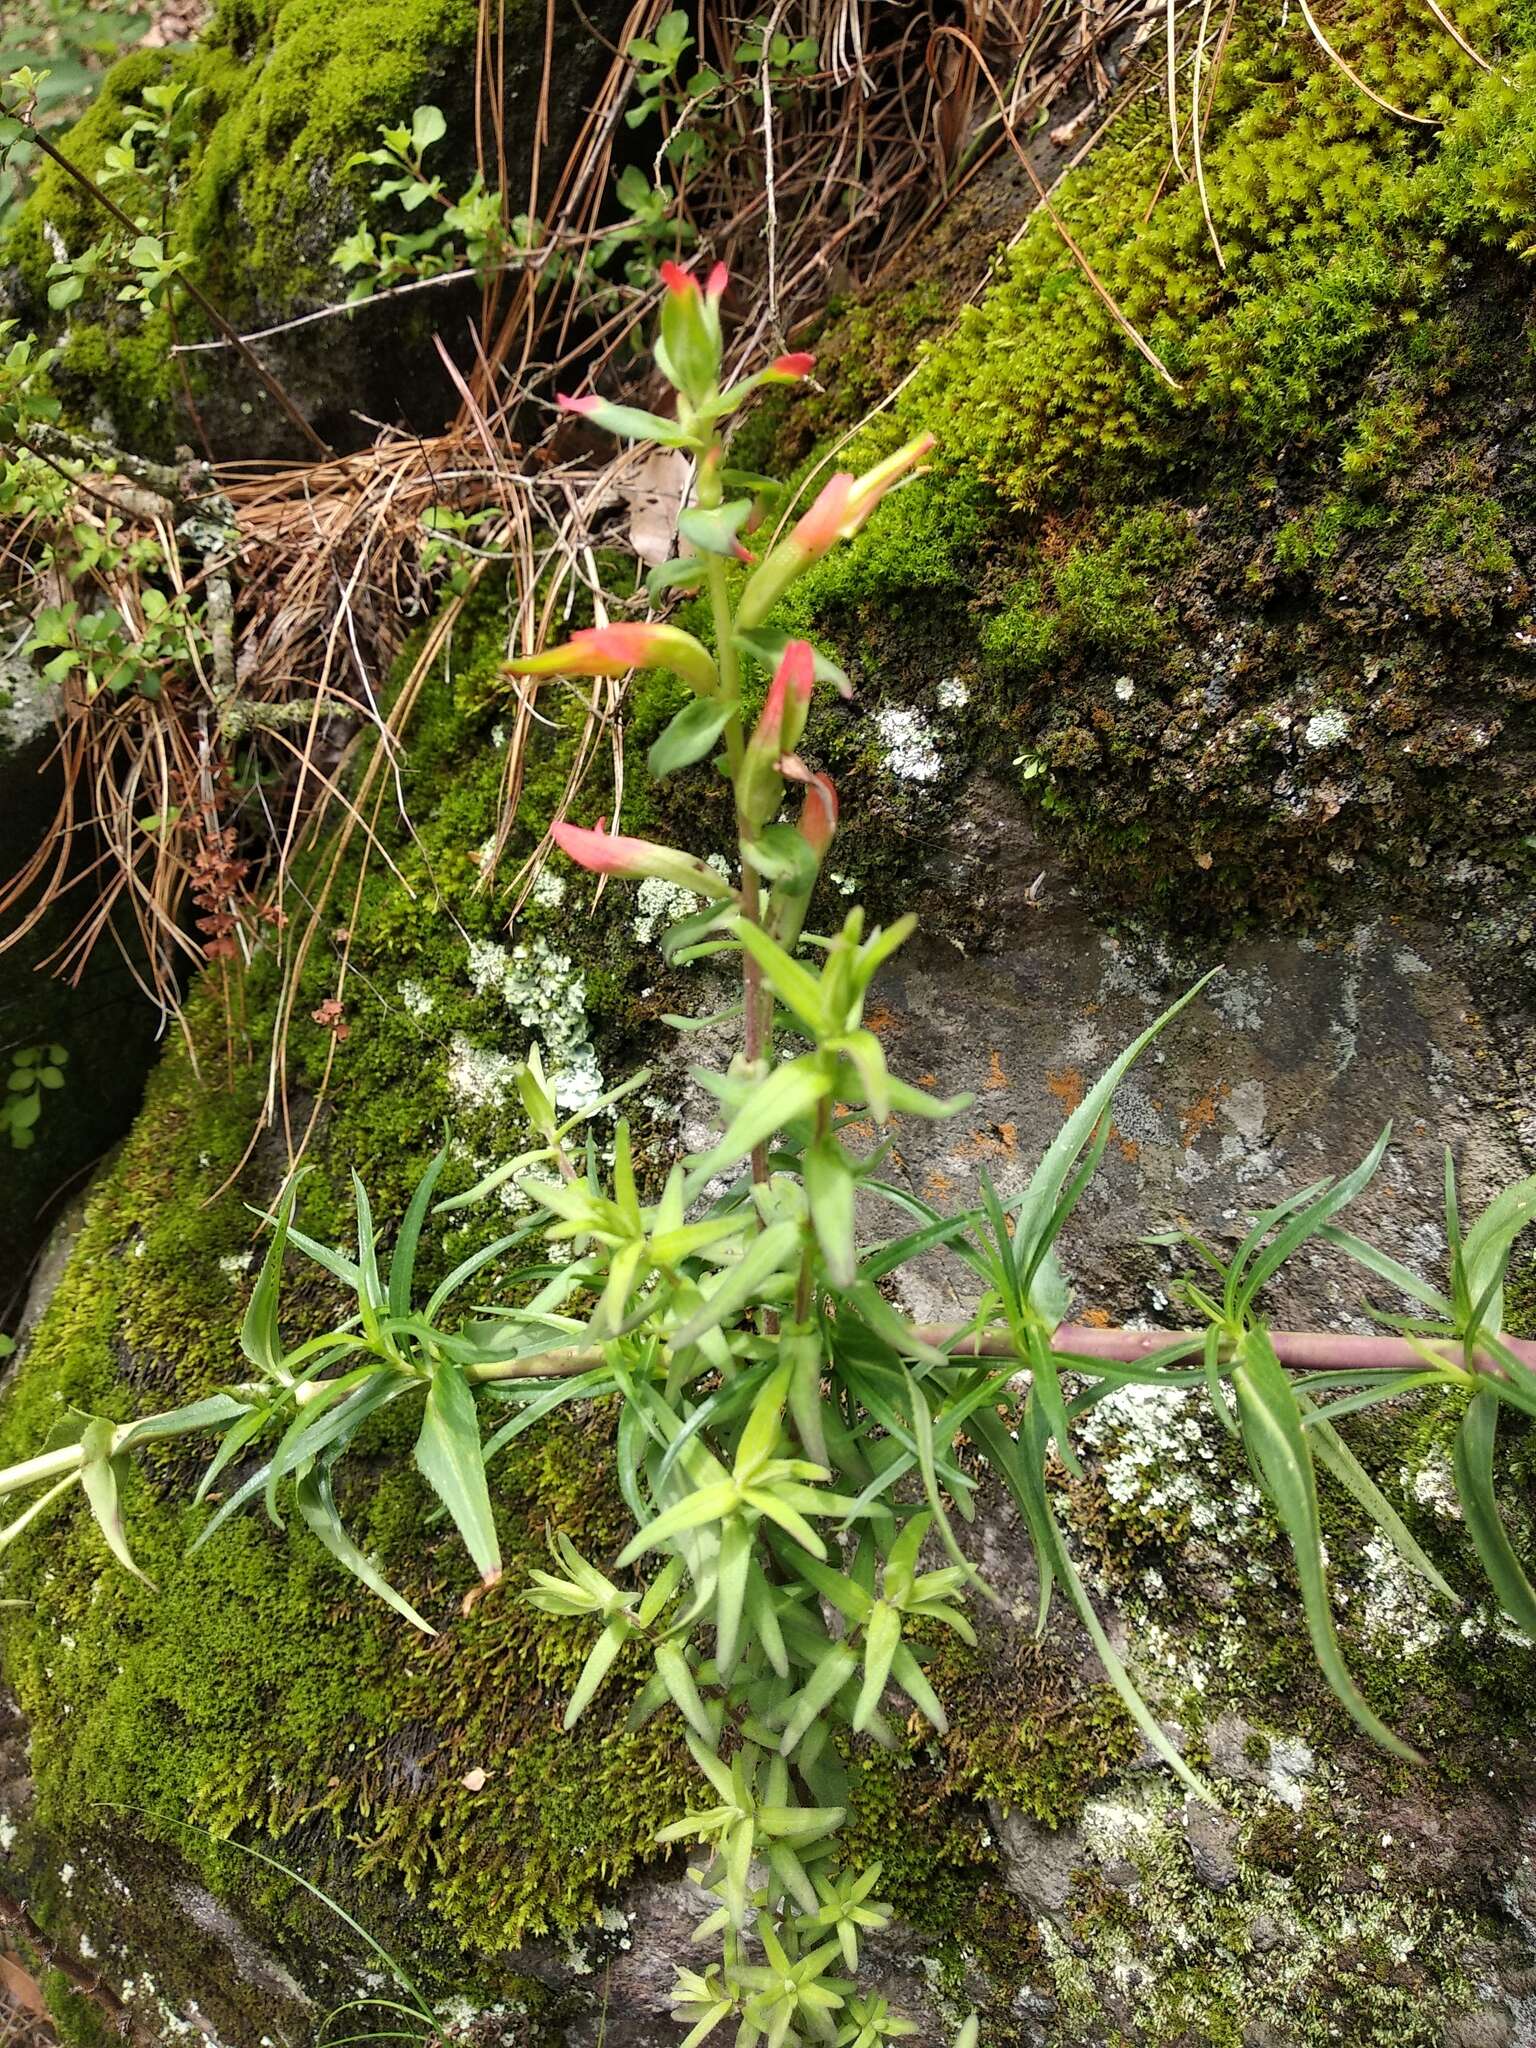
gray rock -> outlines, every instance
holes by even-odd
[[[1088,1861],[1080,1832],[1071,1826],[1053,1830],[1018,1813],[1004,1815],[994,1808],[992,1815],[993,1829],[1001,1850],[1007,1883],[1034,1915],[1057,1915],[1065,1906],[1075,1871]]]
[[[1182,1824],[1196,1874],[1204,1885],[1218,1891],[1228,1890],[1239,1879],[1240,1867],[1236,1854],[1237,1824],[1229,1818],[1194,1800],[1188,1800]]]

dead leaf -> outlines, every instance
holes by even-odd
[[[8,1956],[0,1955],[0,1986],[15,2005],[38,2015],[45,2015],[48,2010],[47,2001],[39,1984],[20,1964]]]
[[[480,1791],[487,1782],[489,1774],[483,1767],[474,1767],[464,1775],[460,1781],[464,1788],[472,1793]]]
[[[656,566],[670,559],[675,551],[677,521],[692,474],[692,462],[681,449],[650,448],[617,479],[616,490],[629,509],[629,542],[635,553],[649,566]]]

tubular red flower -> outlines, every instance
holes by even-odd
[[[852,473],[839,472],[828,480],[807,512],[799,519],[788,537],[788,545],[803,550],[811,560],[827,551],[842,534],[850,496],[856,482]]]
[[[596,395],[575,396],[559,392],[556,399],[557,408],[564,412],[587,416],[594,412],[602,402]]]
[[[706,288],[706,296],[717,303],[722,298],[729,285],[729,270],[723,262],[717,262],[711,269]]]
[[[606,818],[600,818],[595,828],[582,828],[563,820],[553,823],[550,828],[551,836],[560,849],[578,864],[592,872],[608,874],[642,874],[646,871],[644,863],[650,848],[649,843],[637,838],[606,832]]]
[[[606,820],[601,818],[595,828],[581,828],[561,819],[550,826],[551,836],[560,849],[579,865],[592,872],[636,879],[656,876],[704,897],[720,900],[732,895],[729,884],[716,870],[677,849],[634,837],[606,832]]]
[[[792,752],[805,726],[814,683],[814,654],[809,642],[794,639],[786,645],[767,694],[751,743],[754,748],[773,757]]]
[[[820,859],[824,857],[836,830],[838,819],[838,802],[834,785],[828,777],[818,775],[808,791],[799,821],[799,831]]]
[[[638,667],[665,668],[680,676],[702,695],[714,695],[719,683],[715,664],[707,649],[689,634],[666,624],[623,621],[576,631],[569,642],[508,663],[507,672],[516,675],[557,675],[621,676]]]
[[[801,351],[782,354],[775,358],[769,366],[770,371],[779,376],[797,379],[805,377],[814,365],[815,359],[813,354]]]
[[[593,659],[624,670],[645,665],[655,658],[665,628],[641,622],[615,622],[601,627],[580,629],[572,633],[571,645]]]
[[[691,271],[669,259],[659,266],[659,275],[668,292],[681,296],[698,293],[698,282]]]
[[[812,771],[796,756],[781,761],[781,771],[786,777],[805,784],[806,793],[796,828],[813,851],[819,863],[824,858],[838,824],[839,806],[835,784],[827,774]]]

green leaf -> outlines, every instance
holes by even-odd
[[[429,1208],[433,1191],[448,1156],[446,1146],[436,1154],[419,1181],[413,1193],[390,1261],[388,1285],[388,1306],[392,1315],[405,1318],[410,1312],[416,1252]]]
[[[853,1716],[853,1725],[856,1731],[865,1731],[878,1709],[902,1635],[900,1612],[885,1601],[877,1601],[871,1608],[865,1631],[865,1649],[863,1682]]]
[[[1102,1115],[1109,1109],[1116,1088],[1134,1062],[1209,983],[1218,969],[1202,977],[1118,1056],[1070,1115],[1040,1161],[1019,1204],[1015,1235],[1015,1255],[1022,1271],[1054,1211],[1074,1163]]]
[[[82,1459],[80,1470],[81,1485],[93,1515],[111,1553],[128,1572],[154,1591],[153,1583],[134,1561],[126,1540],[120,1504],[120,1484],[126,1468],[125,1460],[113,1452],[117,1426],[105,1418],[92,1418],[80,1435]]]
[[[790,641],[801,636],[770,628],[759,628],[749,631],[739,631],[733,637],[737,646],[760,663],[770,674],[776,670]],[[852,687],[845,669],[812,646],[814,681],[829,683],[845,696],[851,695]]]
[[[697,1342],[709,1331],[720,1327],[758,1297],[769,1280],[788,1273],[799,1247],[799,1231],[796,1225],[785,1220],[756,1235],[737,1264],[726,1269],[722,1277],[707,1294],[700,1308],[671,1339],[675,1351]]]
[[[758,1144],[768,1141],[788,1125],[810,1114],[830,1093],[832,1084],[818,1055],[808,1055],[778,1066],[751,1092],[743,1106],[734,1115],[719,1142],[695,1162],[694,1175],[705,1179],[747,1157]]]
[[[736,706],[730,701],[717,698],[698,697],[692,700],[680,710],[653,744],[647,757],[650,774],[658,780],[696,762],[708,754],[735,712]]]
[[[830,1648],[796,1698],[779,1744],[781,1756],[789,1756],[809,1729],[858,1670],[858,1658],[847,1644],[838,1644]]]
[[[602,1685],[631,1632],[630,1625],[621,1617],[615,1617],[608,1624],[598,1638],[584,1664],[563,1717],[562,1726],[567,1732],[573,1727]]]
[[[1386,1727],[1365,1700],[1345,1666],[1333,1622],[1322,1551],[1322,1534],[1311,1453],[1295,1395],[1262,1327],[1247,1334],[1231,1377],[1245,1443],[1290,1541],[1297,1568],[1305,1616],[1319,1666],[1342,1705],[1361,1728],[1392,1753],[1408,1761],[1419,1761],[1416,1752]]]
[[[1487,1298],[1481,1318],[1495,1332],[1502,1327],[1502,1279],[1515,1238],[1536,1218],[1536,1175],[1502,1191],[1468,1230],[1461,1252],[1461,1263],[1465,1271],[1470,1299]]]
[[[1299,1213],[1291,1217],[1269,1245],[1254,1258],[1251,1266],[1240,1280],[1233,1299],[1233,1313],[1238,1317],[1245,1315],[1261,1287],[1273,1276],[1290,1256],[1363,1190],[1376,1173],[1392,1134],[1389,1122],[1368,1154],[1353,1171],[1336,1182]]]
[[[718,1747],[719,1732],[698,1690],[694,1675],[682,1651],[675,1643],[664,1642],[655,1646],[654,1657],[657,1671],[674,1703],[689,1725],[712,1750]]]
[[[1467,1527],[1499,1604],[1525,1635],[1536,1641],[1536,1593],[1511,1544],[1498,1509],[1494,1488],[1494,1451],[1498,1418],[1498,1396],[1486,1387],[1470,1399],[1456,1441],[1454,1453],[1455,1480]]]
[[[323,1466],[308,1466],[297,1476],[295,1496],[300,1517],[333,1558],[413,1626],[429,1637],[437,1633],[405,1598],[394,1589],[344,1531],[334,1500],[329,1472]]]
[[[1360,1464],[1328,1419],[1331,1409],[1316,1410],[1299,1394],[1296,1399],[1305,1423],[1315,1460],[1345,1488],[1389,1539],[1407,1564],[1455,1606],[1461,1604],[1458,1596],[1420,1546],[1400,1516]],[[1377,1391],[1375,1399],[1389,1398],[1385,1392]]]
[[[240,1330],[240,1347],[246,1358],[271,1380],[280,1381],[285,1378],[284,1353],[278,1323],[281,1270],[302,1170],[291,1178],[280,1199],[272,1235]]]
[[[1114,1649],[1073,1562],[1051,1510],[1044,1478],[1044,1461],[1048,1438],[1043,1424],[1026,1401],[1019,1442],[1015,1443],[1001,1419],[988,1406],[979,1407],[969,1422],[969,1433],[986,1448],[991,1465],[1004,1481],[1024,1517],[1034,1543],[1041,1580],[1040,1629],[1044,1628],[1052,1583],[1059,1580],[1082,1621],[1112,1687],[1148,1743],[1193,1795],[1208,1806],[1217,1804],[1211,1791],[1197,1778],[1150,1711]]]
[[[678,530],[684,540],[702,553],[733,558],[739,545],[738,536],[753,512],[752,499],[737,499],[715,507],[690,506],[679,515]]]
[[[415,109],[412,119],[411,144],[416,155],[420,156],[430,146],[443,138],[447,131],[446,119],[441,110],[434,105],[424,105]]]
[[[735,936],[761,967],[775,995],[796,1017],[813,1040],[818,1041],[831,1033],[835,1025],[828,1015],[820,981],[749,919],[739,918],[732,925]]]
[[[673,559],[652,568],[646,578],[647,594],[654,608],[668,592],[679,590],[689,592],[696,591],[702,584],[707,573],[707,560],[700,555]]]
[[[447,1508],[485,1584],[491,1584],[501,1575],[502,1562],[487,1484],[475,1396],[460,1367],[443,1360],[434,1368],[415,1452],[417,1466]]]

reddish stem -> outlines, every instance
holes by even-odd
[[[1339,1371],[1416,1370],[1426,1367],[1424,1355],[1408,1339],[1391,1336],[1272,1330],[1268,1334],[1280,1364],[1294,1369]],[[1134,1330],[1062,1323],[1056,1331],[1051,1346],[1055,1353],[1133,1364],[1178,1342],[1203,1345],[1203,1331]],[[931,1325],[917,1329],[917,1336],[960,1357],[1008,1358],[1016,1355],[1016,1347],[1005,1333],[958,1339],[957,1325]],[[1536,1342],[1504,1336],[1502,1341],[1520,1361],[1536,1371]],[[1453,1367],[1465,1364],[1460,1345],[1424,1339],[1425,1347]],[[1475,1362],[1482,1371],[1503,1377],[1499,1362],[1481,1353]]]

